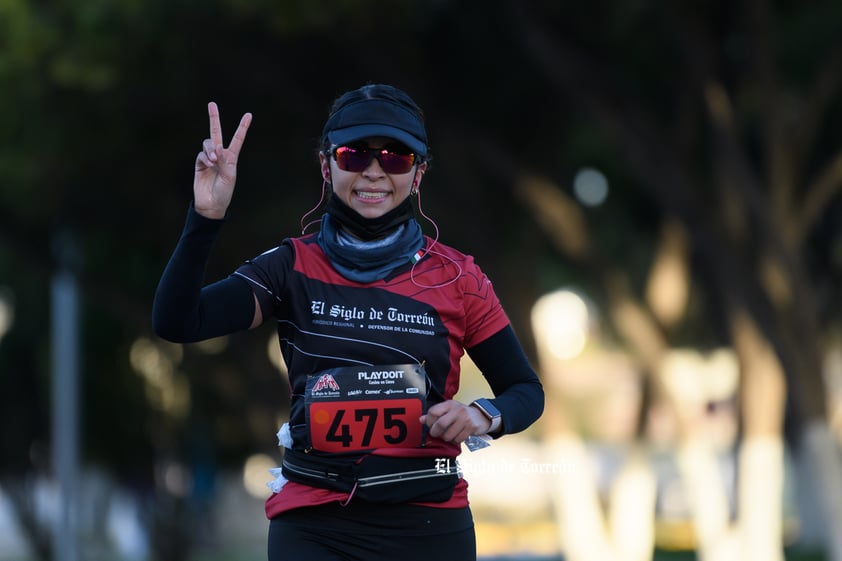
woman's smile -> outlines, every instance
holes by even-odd
[[[333,189],[333,194],[362,216],[369,219],[377,218],[394,209],[408,197],[413,186],[417,187],[426,168],[426,163],[415,165],[408,172],[398,174],[385,172],[377,158],[372,158],[365,169],[358,172],[341,170],[334,157],[322,153],[320,157],[323,170],[330,178]],[[380,149],[395,140],[383,137],[370,137],[360,141],[371,149]]]

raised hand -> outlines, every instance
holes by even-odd
[[[215,102],[209,102],[208,109],[210,128],[210,138],[203,141],[203,149],[196,157],[194,179],[194,208],[200,214],[208,218],[217,219],[224,217],[232,198],[235,185],[237,160],[252,118],[251,112],[244,114],[227,148],[224,148],[218,108]]]

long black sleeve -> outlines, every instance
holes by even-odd
[[[203,288],[205,270],[212,246],[224,221],[207,219],[196,212],[191,204],[184,229],[177,245],[162,275],[154,297],[152,319],[154,332],[159,336],[170,341],[182,343],[199,341],[246,329],[250,326],[254,316],[254,295],[246,280],[232,276]]]
[[[514,433],[524,430],[540,417],[544,408],[544,393],[542,385],[536,373],[530,364],[511,326],[507,326],[481,343],[467,349],[469,355],[487,380],[495,396],[491,401],[500,410],[502,417],[502,430],[494,436]]]

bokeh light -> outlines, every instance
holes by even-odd
[[[608,182],[604,174],[595,168],[585,167],[576,172],[573,182],[573,188],[576,198],[584,205],[590,207],[600,206],[606,200],[609,191]]]
[[[265,498],[269,496],[271,492],[267,485],[272,478],[269,472],[270,469],[277,467],[277,461],[265,454],[254,454],[247,458],[243,467],[242,477],[244,487],[249,494],[256,498]]]
[[[575,358],[583,351],[588,341],[589,315],[587,305],[582,297],[570,290],[559,290],[543,296],[536,301],[532,311],[532,323],[540,346],[546,349],[556,358],[564,360]]]
[[[181,361],[183,351],[179,345],[160,343],[141,336],[134,342],[129,353],[130,365],[142,377],[146,384],[146,395],[151,404],[170,416],[177,418],[183,418],[189,412],[190,404],[190,388],[186,377],[176,369],[176,365]]]

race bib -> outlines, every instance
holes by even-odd
[[[325,452],[354,452],[386,447],[417,447],[422,445],[424,436],[419,417],[426,412],[427,381],[423,365],[404,364],[334,368],[308,377],[305,389],[306,418],[313,448]]]

